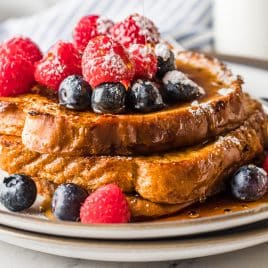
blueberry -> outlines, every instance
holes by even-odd
[[[238,199],[244,201],[253,201],[259,199],[265,195],[267,191],[268,187],[268,180],[267,173],[261,168],[257,167],[254,165],[247,165],[249,166],[244,166],[239,169],[234,175],[232,178],[231,183],[231,190],[233,195]]]
[[[92,95],[91,102],[92,108],[94,112],[99,113],[108,113],[115,114],[122,113],[125,109],[126,88],[120,83],[103,83],[95,88]]]
[[[167,100],[171,102],[184,101],[190,101],[198,98],[204,94],[204,92],[203,88],[199,87],[195,82],[191,80],[183,73],[179,71],[175,70],[169,72],[167,72],[163,78],[163,93]]]
[[[155,53],[157,57],[157,70],[156,77],[160,79],[169,71],[175,70],[175,59],[174,54],[169,48],[166,44],[160,44],[162,43],[155,45]]]
[[[16,212],[21,211],[28,208],[32,206],[32,205],[36,199],[37,195],[37,189],[34,181],[28,176],[21,174],[15,174],[8,177],[5,177],[2,182],[0,188],[0,198],[1,204],[5,206],[8,210]]]
[[[88,195],[87,191],[80,187],[72,183],[67,183],[59,186],[56,190],[53,196],[52,201],[52,211],[55,217],[61,220],[68,221],[77,221],[79,220],[80,208],[83,202],[84,202]]]
[[[165,106],[164,102],[156,83],[150,81],[139,79],[138,80],[134,82],[132,86],[128,91],[128,101],[130,108],[138,112],[145,113],[156,111],[163,109]]]
[[[84,110],[90,108],[91,94],[92,91],[90,86],[81,76],[75,75],[71,75],[64,79],[60,85],[58,93],[59,101],[60,105],[64,106],[69,109],[76,110]]]

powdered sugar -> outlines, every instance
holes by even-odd
[[[160,34],[158,31],[158,30],[154,24],[151,20],[145,17],[138,14],[135,14],[131,16],[140,30],[139,35],[141,35],[145,36],[147,41],[150,43],[157,43],[159,42]]]
[[[143,56],[143,61],[147,61],[149,60],[148,58],[148,54],[153,54],[153,48],[152,50],[151,46],[142,45],[138,44],[135,44],[131,45],[128,49],[128,50],[130,54],[135,52],[139,52],[138,53],[142,58]]]
[[[196,100],[192,102],[191,105],[192,106],[198,106],[199,104],[200,103]]]
[[[216,92],[219,92],[217,93],[223,96],[226,96],[235,91],[233,90],[235,89],[229,88],[222,88],[220,89]]]
[[[241,144],[239,139],[233,136],[227,136],[225,137],[221,136],[218,138],[218,142],[221,143],[223,142],[232,143],[232,144],[240,146]]]
[[[105,17],[99,17],[96,22],[97,28],[98,35],[99,34],[107,34],[107,33],[109,30],[114,24],[112,21]]]
[[[170,55],[170,51],[169,47],[165,44],[164,43],[160,43],[155,46],[155,52],[156,56],[160,57],[165,61],[167,61],[169,59]]]
[[[188,108],[188,111],[192,113],[195,116],[199,116],[207,113],[208,114],[213,114],[214,112],[213,106],[211,105],[210,101],[206,102],[200,103],[197,101],[193,101],[190,108]]]
[[[155,54],[154,55],[154,51],[150,45],[138,44],[132,44],[128,49],[130,60],[134,63],[135,73],[135,78],[141,78],[141,77],[145,78],[152,79],[155,74],[157,70],[157,58]]]
[[[110,74],[108,73],[113,72],[115,76],[116,75],[120,75],[125,73],[126,71],[126,67],[124,62],[120,56],[114,53],[110,53],[100,58],[96,58],[88,61],[88,69],[89,67],[91,72],[95,72],[95,70],[102,70],[102,73],[105,75]]]
[[[198,88],[200,94],[205,94],[205,92],[203,88],[199,86],[193,81],[190,79],[183,73],[177,70],[173,70],[166,73],[163,79],[163,83],[167,85],[169,83],[176,84],[180,83],[185,85],[193,87]]]

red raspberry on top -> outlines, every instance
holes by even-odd
[[[34,83],[34,69],[33,64],[23,57],[22,55],[9,53],[5,48],[1,47],[0,50],[0,97],[13,96],[29,92]]]
[[[74,43],[75,47],[82,53],[86,47],[89,41],[90,40],[98,35],[104,35],[108,34],[110,29],[113,25],[114,23],[110,20],[106,18],[98,16],[99,15],[88,15],[90,16],[86,16],[82,17],[74,29],[73,35]]]
[[[42,58],[42,54],[38,46],[30,39],[26,37],[14,37],[5,42],[3,45],[7,50],[10,54],[19,54],[27,60],[31,62],[32,63],[34,63]]]
[[[42,60],[36,63],[35,70],[35,77],[36,81],[45,86],[55,91],[57,91],[61,82],[68,76],[74,74],[81,75],[81,59],[80,55],[73,45],[72,43],[65,42],[59,41],[49,50]]]
[[[130,221],[131,216],[127,200],[121,190],[117,185],[113,184],[109,184],[99,188],[88,197],[85,201],[80,210],[80,216],[81,222],[85,224],[108,223],[126,223]]]
[[[149,43],[154,44],[159,42],[160,35],[158,30],[154,23],[149,19],[145,17],[138,14],[131,15],[121,22],[115,24],[111,29],[111,33],[112,37],[126,47],[127,47],[131,44],[144,44]]]
[[[152,79],[155,74],[156,74],[157,68],[157,58],[154,52],[154,51],[150,45],[136,44],[132,44],[128,49],[130,57],[130,60],[134,62],[135,69],[135,73],[134,77],[137,78],[145,78]]]
[[[107,82],[121,82],[127,87],[134,75],[134,67],[129,59],[128,54],[120,44],[111,38],[107,36],[98,36],[90,40],[84,52],[82,59],[82,70],[84,78],[92,87],[96,87],[100,84]]]

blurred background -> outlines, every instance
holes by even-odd
[[[61,39],[67,40],[71,39],[72,28],[82,15],[96,13],[109,17],[114,20],[119,20],[134,12],[138,12],[152,19],[166,38],[174,38],[185,48],[209,51],[214,51],[224,54],[255,58],[264,59],[268,60],[268,15],[267,17],[268,4],[267,0],[156,0],[45,0],[0,0],[0,42],[14,35],[19,34],[27,35],[40,45],[43,50],[48,49],[56,40]]]

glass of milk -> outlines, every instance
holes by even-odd
[[[227,54],[264,59],[268,60],[268,0],[214,0],[214,26],[215,48],[216,52],[220,53]]]

